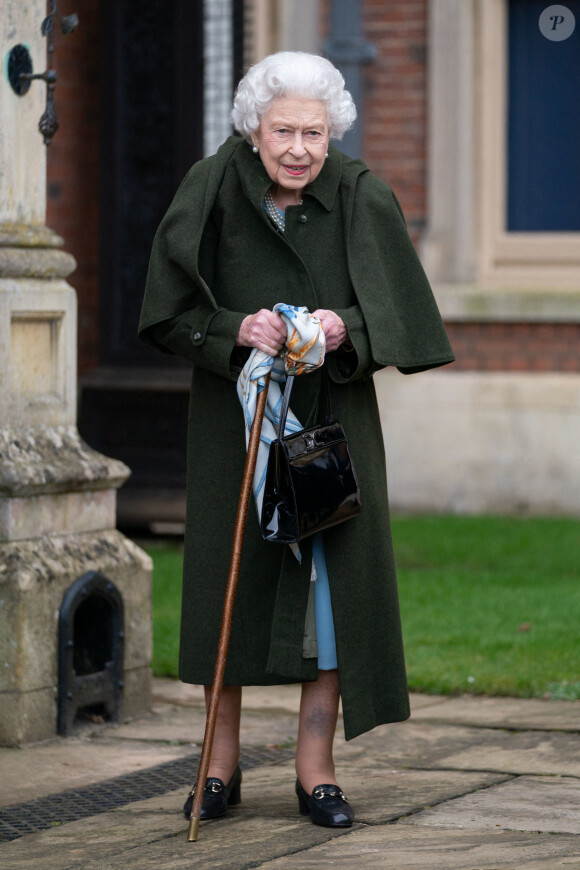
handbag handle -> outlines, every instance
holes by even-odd
[[[284,437],[287,415],[289,407],[290,397],[295,377],[294,375],[289,375],[286,380],[280,414],[279,431],[278,436],[280,439]],[[325,424],[331,423],[333,419],[330,392],[328,370],[324,366],[323,373],[323,383],[325,414]]]

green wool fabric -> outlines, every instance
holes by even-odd
[[[332,147],[320,175],[303,191],[303,204],[287,208],[285,234],[278,233],[262,208],[263,197],[271,183],[260,160],[245,140],[232,137],[216,153],[191,168],[160,226],[154,242],[140,325],[141,338],[161,351],[179,354],[193,363],[188,436],[187,504],[180,661],[180,677],[186,682],[210,684],[212,680],[239,493],[245,458],[244,422],[234,383],[249,351],[234,344],[244,316],[277,303],[335,310],[346,323],[353,350],[342,349],[327,356],[333,411],[346,429],[362,492],[362,515],[324,533],[347,740],[382,723],[404,720],[409,712],[388,505],[384,447],[372,373],[390,364],[409,374],[451,362],[453,357],[431,290],[407,233],[401,211],[391,190],[365,167]],[[250,504],[225,679],[229,685],[274,684],[317,679],[317,660],[303,658],[303,638],[311,569],[311,543],[301,543],[301,564],[286,547],[262,541],[255,512]],[[323,376],[319,371],[295,379],[291,408],[305,427],[317,421]]]

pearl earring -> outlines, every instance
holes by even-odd
[[[329,156],[328,151],[325,153],[325,157],[328,157]]]
[[[253,153],[258,153],[259,151],[258,147],[255,144],[252,149]]]

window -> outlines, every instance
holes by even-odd
[[[580,23],[580,0],[568,0],[566,6],[559,5],[559,14],[543,0],[509,0],[508,19],[508,168],[507,231],[556,232],[580,231],[580,27],[575,27],[576,20]],[[541,29],[538,23],[544,12]]]
[[[580,78],[580,1],[568,0],[566,8],[578,11],[577,27],[567,40],[553,41],[542,35],[539,28],[539,17],[551,4],[530,0],[479,0],[474,31],[479,88],[475,95],[478,226],[477,253],[479,282],[493,286],[550,287],[578,287],[580,280],[580,195],[580,111],[578,97]]]

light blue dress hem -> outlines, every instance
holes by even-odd
[[[318,670],[332,670],[337,668],[337,657],[334,625],[328,576],[325,557],[323,535],[320,531],[313,538],[313,557],[316,571],[315,592],[315,610],[316,636],[318,647]]]

